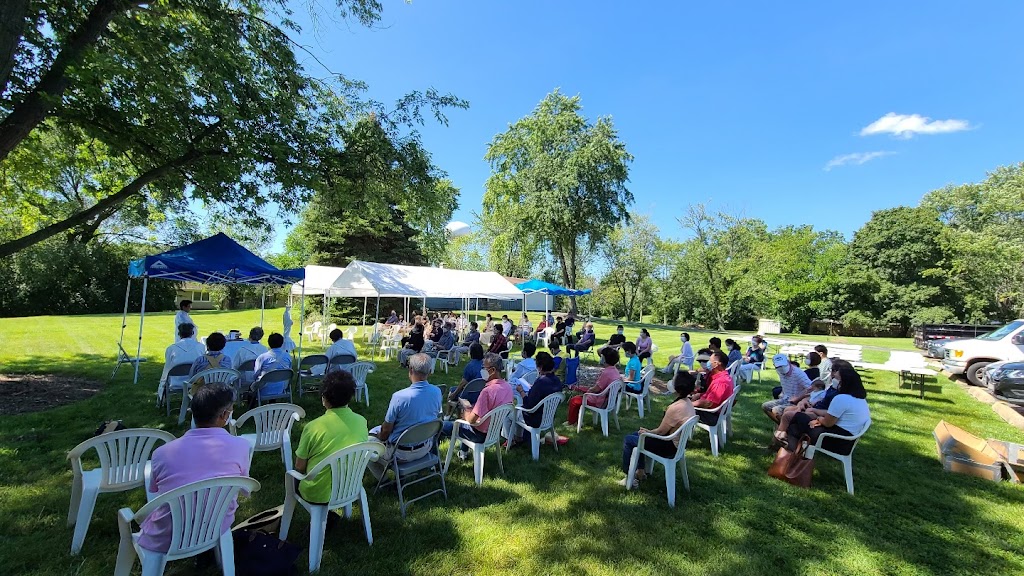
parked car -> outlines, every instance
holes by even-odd
[[[955,339],[975,338],[996,329],[1000,324],[997,322],[988,324],[928,324],[915,326],[913,330],[914,345],[921,349],[929,349],[931,343],[935,340],[945,343]]]
[[[1004,361],[991,364],[985,371],[985,383],[991,393],[998,399],[1017,405],[1024,405],[1024,361]]]
[[[931,358],[936,358],[940,359],[944,357],[944,347],[948,344],[961,340],[958,337],[957,339],[945,340],[937,339],[928,341],[925,356]]]
[[[942,364],[945,370],[952,375],[964,375],[971,384],[977,386],[984,386],[985,369],[994,362],[1005,361],[1024,361],[1024,319],[1018,319],[991,332],[975,338],[959,340],[945,345]]]

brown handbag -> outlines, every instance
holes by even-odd
[[[810,487],[814,469],[814,461],[805,457],[804,455],[810,439],[806,434],[800,440],[797,451],[791,451],[784,447],[780,448],[774,461],[767,472],[769,476],[782,480],[796,486],[806,488]]]

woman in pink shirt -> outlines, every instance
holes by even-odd
[[[642,361],[651,357],[653,344],[651,336],[646,328],[642,328],[639,336],[636,341],[637,353],[638,358]]]
[[[234,390],[226,384],[210,383],[199,388],[192,399],[191,406],[196,428],[189,430],[180,438],[157,448],[152,454],[152,471],[149,490],[158,496],[185,485],[207,479],[226,476],[249,476],[250,448],[246,439],[230,435],[224,427],[232,415],[235,398]],[[139,546],[163,554],[168,551],[172,536],[172,520],[169,507],[164,506],[154,512],[142,522]],[[238,502],[232,501],[222,527],[222,533],[230,530]]]
[[[605,347],[600,351],[602,370],[594,386],[589,387],[577,385],[570,388],[579,392],[599,394],[616,380],[622,380],[616,366],[619,360],[619,351],[610,347]],[[568,403],[568,420],[565,425],[576,425],[583,402],[583,396],[573,396]],[[607,397],[594,398],[589,397],[586,404],[600,408],[604,408],[607,403]]]

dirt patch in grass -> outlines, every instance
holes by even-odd
[[[9,415],[41,411],[73,403],[91,397],[102,389],[100,383],[83,378],[48,374],[0,374],[0,415]]]

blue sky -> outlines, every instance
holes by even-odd
[[[369,97],[389,103],[410,90],[432,87],[468,99],[471,109],[451,111],[447,128],[431,122],[421,130],[427,150],[463,192],[455,219],[469,222],[480,206],[489,167],[483,159],[488,142],[555,89],[580,96],[587,117],[611,116],[634,160],[628,185],[635,197],[634,213],[650,215],[666,237],[684,237],[676,220],[690,203],[707,202],[715,209],[762,219],[771,227],[797,223],[838,230],[849,236],[878,209],[918,202],[924,193],[947,184],[976,181],[997,166],[1024,160],[1024,109],[1021,104],[1024,56],[1018,28],[1024,17],[1024,3],[910,2],[742,2],[468,1],[386,0],[383,22],[372,29],[326,19],[306,27],[300,40],[330,68],[369,83]],[[303,59],[313,74],[320,70],[310,57]]]

